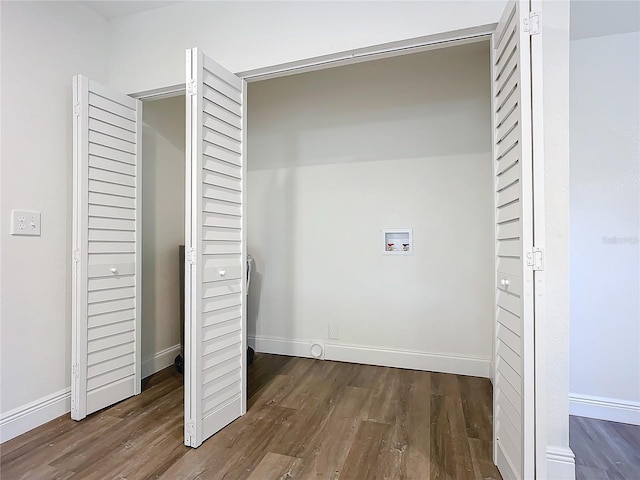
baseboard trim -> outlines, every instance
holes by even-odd
[[[411,369],[416,370],[431,371],[489,378],[491,362],[489,358],[484,358],[446,354],[413,351],[356,345],[325,343],[324,348],[324,359],[330,360]],[[310,349],[311,341],[260,336],[248,336],[248,342],[257,352],[306,357],[311,358]]]
[[[557,480],[575,480],[575,457],[573,451],[568,447],[548,446],[546,450],[547,470],[547,478]]]
[[[311,342],[309,341],[290,340],[286,339],[272,337],[256,336],[248,336],[248,344],[258,352],[263,353],[275,354],[302,357],[312,358],[310,350]]]
[[[636,425],[640,425],[640,402],[629,401],[611,398],[577,394],[569,394],[570,408],[570,414],[572,415],[630,424]]]
[[[70,387],[58,392],[17,408],[0,416],[0,443],[5,442],[54,419],[70,412],[71,400]],[[174,359],[180,352],[180,345],[176,345],[166,349],[143,361],[141,367],[142,379],[174,364]]]
[[[142,361],[141,370],[141,375],[143,379],[157,372],[174,364],[175,358],[181,351],[181,345],[177,344],[161,351],[156,353],[155,355]]]
[[[0,418],[0,443],[5,442],[54,419],[70,412],[71,400],[70,387],[58,392],[17,408],[4,414]]]

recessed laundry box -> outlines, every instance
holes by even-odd
[[[386,229],[382,231],[382,253],[387,255],[392,254],[396,254],[411,255],[413,252],[413,238],[412,229]]]

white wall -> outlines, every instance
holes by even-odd
[[[449,1],[434,0],[421,2],[405,1],[330,1],[299,2],[295,1],[234,1],[184,2],[112,21],[110,72],[112,86],[128,93],[144,91],[185,82],[185,49],[198,46],[231,71],[238,72],[377,44],[429,35],[498,22],[506,0]]]
[[[1,143],[2,171],[1,186],[2,262],[1,267],[2,285],[1,300],[2,324],[0,373],[1,385],[2,439],[14,423],[7,424],[15,410],[44,397],[53,397],[68,405],[70,379],[71,301],[72,123],[72,75],[82,73],[100,81],[106,82],[107,22],[85,6],[69,2],[3,2],[1,24],[2,84],[1,114],[2,118]],[[10,209],[28,209],[42,212],[42,235],[38,237],[15,237],[9,235]]]
[[[640,424],[640,254],[640,149],[638,139],[640,128],[640,32],[629,33],[576,40],[571,42],[571,355],[571,388],[573,414]]]
[[[490,111],[489,45],[484,42],[249,84],[248,103],[248,250],[256,259],[256,273],[250,296],[249,335],[256,335],[258,350],[283,342],[307,342],[316,339],[336,344],[445,355],[467,359],[462,366],[451,360],[449,371],[488,376],[492,342],[493,294],[493,213]],[[382,228],[413,228],[414,252],[413,256],[382,256]],[[339,323],[340,341],[327,340],[329,321]],[[436,360],[419,355],[424,369],[441,369]],[[327,347],[327,355],[336,359],[338,349]],[[372,363],[385,361],[374,357]]]
[[[142,345],[143,375],[152,373],[171,364],[179,352],[180,338],[180,290],[178,245],[184,245],[185,154],[185,100],[183,95],[166,99],[145,102],[143,106],[142,221]]]

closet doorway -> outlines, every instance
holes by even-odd
[[[185,102],[184,95],[143,102],[142,165],[142,302],[141,339],[142,375],[143,379],[174,362],[176,357],[182,354],[183,332],[184,284],[180,277],[181,266],[180,247],[184,247],[185,157]]]
[[[246,165],[242,143],[246,130],[244,121],[246,80],[241,80],[196,49],[187,51],[186,114],[187,134],[186,142],[185,239],[188,270],[186,284],[186,360],[192,370],[185,373],[185,443],[194,447],[245,411],[246,328],[245,269],[246,254],[244,185],[246,181]],[[532,269],[528,268],[527,255],[535,265],[535,254],[528,252],[532,244],[531,92],[529,35],[521,30],[529,13],[518,2],[509,4],[493,35],[491,53],[494,180],[496,251],[494,280],[497,318],[494,331],[493,379],[495,392],[496,463],[514,476],[527,476],[533,467],[533,362]],[[140,261],[136,255],[112,257],[123,261],[115,265],[101,253],[87,259],[85,231],[81,227],[74,248],[78,251],[79,277],[74,275],[74,287],[80,283],[82,289],[89,269],[107,277],[120,274]],[[86,316],[86,295],[74,297],[74,344],[81,340],[74,354],[74,385],[86,381],[86,361],[77,352],[86,354],[86,331],[77,328]],[[131,109],[133,120],[141,115],[137,100],[109,100],[110,93],[97,86],[81,91],[82,97],[107,98],[117,111],[123,106]],[[301,67],[283,66],[243,75],[247,79],[301,72]],[[140,356],[137,348],[132,383],[134,390],[129,395],[139,392]],[[89,120],[82,112],[97,105],[80,102],[78,124],[87,131]],[[325,68],[336,60],[320,59],[307,69]],[[86,196],[74,194],[80,211],[85,207]],[[396,45],[387,49],[387,55],[398,55],[404,49]],[[463,41],[489,33],[476,33],[457,38]],[[78,184],[82,194],[85,178],[80,171]],[[450,40],[431,41],[431,47]],[[209,363],[207,356],[213,354],[217,360]],[[357,62],[355,54],[344,61]],[[88,217],[74,215],[83,223]],[[86,139],[80,142],[80,152],[86,144]],[[140,337],[138,328],[134,334],[138,343]],[[133,320],[139,325],[139,315]]]

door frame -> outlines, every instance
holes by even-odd
[[[239,72],[235,74],[248,83],[312,71],[343,66],[397,56],[410,54],[486,40],[491,36],[497,26],[497,22],[495,23],[438,34],[375,45],[328,55],[318,56],[300,60]],[[186,84],[175,84],[168,86],[127,94],[133,98],[141,100],[153,100],[186,94]]]
[[[469,28],[381,44],[320,56],[311,57],[297,61],[282,63],[236,73],[247,84],[253,82],[387,58],[482,41],[490,41],[498,22]],[[534,424],[535,438],[533,442],[535,449],[534,467],[537,475],[546,472],[546,436],[545,431],[546,400],[544,385],[545,379],[544,346],[545,330],[540,320],[545,314],[545,278],[544,271],[535,271],[534,276],[534,358],[527,360],[534,363],[534,378],[529,380],[534,386]],[[540,60],[542,35],[534,35],[531,40],[531,78],[533,118],[532,122],[533,152],[532,163],[533,169],[534,241],[537,246],[544,246],[544,212],[544,156],[542,135],[542,64]],[[151,100],[186,94],[186,84],[179,84],[128,94],[132,97],[141,100]],[[246,217],[243,204],[243,240],[246,244]],[[490,379],[493,383],[494,359],[493,355],[491,359]],[[492,321],[493,341],[495,343],[495,317]],[[539,5],[540,0],[532,0],[531,9]],[[247,333],[245,328],[243,333],[245,346]],[[246,132],[246,116],[245,114],[244,127]],[[497,295],[494,288],[494,303]],[[245,160],[247,146],[245,142]],[[246,113],[247,103],[244,107]],[[246,161],[244,167],[246,172]]]
[[[547,459],[547,383],[546,340],[547,336],[546,325],[546,276],[544,268],[533,272],[534,290],[533,308],[534,312],[534,387],[535,394],[534,403],[535,416],[534,420],[535,436],[534,442],[535,456],[534,463],[536,477],[541,478],[548,478]],[[545,172],[544,149],[543,71],[542,52],[543,31],[541,27],[539,33],[531,36],[531,97],[532,123],[533,211],[533,245],[544,248],[546,244],[545,191],[544,178]],[[541,12],[543,0],[530,0],[530,12]]]

